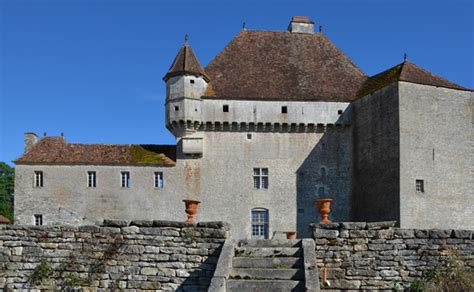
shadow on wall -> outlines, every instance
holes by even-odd
[[[214,272],[221,250],[221,248],[218,248],[213,253],[206,256],[196,255],[181,255],[184,257],[203,257],[207,258],[201,263],[190,262],[186,262],[186,259],[178,259],[182,262],[179,264],[185,265],[187,270],[192,267],[196,269],[193,272],[189,273],[183,268],[181,273],[177,269],[176,274],[177,277],[185,277],[183,282],[179,286],[176,290],[178,292],[188,292],[186,291],[201,292],[208,291]]]
[[[322,126],[317,128],[317,132],[323,133],[321,138],[296,172],[296,195],[297,205],[296,220],[298,237],[310,237],[309,224],[320,221],[321,217],[315,205],[315,200],[322,198],[329,198],[333,199],[331,209],[330,220],[338,222],[350,221],[351,205],[352,148],[352,130],[350,126],[342,126],[338,124],[347,124],[351,109],[349,108],[341,115],[335,126],[327,126],[326,131]]]

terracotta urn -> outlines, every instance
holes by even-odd
[[[331,208],[330,210],[332,199],[324,198],[322,199],[317,199],[315,203],[318,208],[320,213],[322,217],[322,219],[320,222],[320,224],[328,224],[333,223],[328,219],[330,212],[331,214]]]
[[[286,235],[286,237],[289,241],[290,240],[296,239],[296,232],[294,231],[288,231],[283,233],[287,234]]]
[[[194,217],[197,212],[198,207],[198,203],[199,205],[200,201],[190,199],[186,199],[182,201],[185,203],[185,211],[188,215],[187,216],[187,222],[191,222],[190,223],[194,222]]]

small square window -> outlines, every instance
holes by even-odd
[[[416,192],[419,192],[424,193],[424,180],[418,180],[417,178],[416,183]]]
[[[247,135],[247,139],[250,140],[252,139],[252,134],[248,133]]]
[[[301,214],[305,213],[305,210],[302,208],[298,208],[297,211],[300,215]]]
[[[223,105],[223,112],[229,112],[229,105]]]
[[[87,174],[87,181],[88,187],[95,188],[96,186],[96,172],[94,171],[88,171]]]
[[[154,187],[157,188],[163,188],[164,186],[163,172],[155,172],[154,175]]]
[[[35,178],[34,185],[36,187],[43,187],[43,172],[41,171],[35,171],[34,173],[35,177],[34,180]]]
[[[179,111],[179,106],[174,106],[175,111]]]
[[[287,106],[282,106],[281,109],[281,113],[283,114],[287,114]]]
[[[320,175],[324,177],[326,174],[326,168],[324,167],[323,166],[320,170]]]
[[[192,84],[196,83],[195,82],[195,80],[191,79],[190,82]]]
[[[34,217],[34,224],[37,226],[39,226],[43,225],[43,218],[42,214],[35,214]]]
[[[338,111],[338,115],[342,115],[343,111],[341,109],[339,110]]]

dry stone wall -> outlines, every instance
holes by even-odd
[[[6,290],[18,288],[53,289],[83,288],[107,291],[114,289],[131,291],[145,289],[172,291],[206,291],[212,278],[221,248],[228,235],[228,225],[221,222],[206,222],[194,224],[182,222],[160,221],[131,221],[105,220],[103,226],[28,226],[8,225],[0,226],[0,287]]]
[[[311,224],[310,228],[316,244],[316,250],[317,264],[320,272],[321,288],[327,290],[361,289],[366,290],[390,289],[401,290],[409,287],[417,281],[423,281],[429,273],[455,264],[474,275],[474,251],[473,230],[441,230],[407,229],[393,228],[395,221],[370,223],[361,222],[322,224]]]

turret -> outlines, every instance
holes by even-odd
[[[173,134],[177,139],[180,154],[196,156],[202,155],[202,137],[196,132],[202,123],[201,114],[202,97],[206,92],[209,80],[191,48],[186,41],[174,60],[171,67],[163,79],[166,83],[166,126]]]
[[[187,136],[195,131],[195,127],[201,123],[201,96],[205,94],[209,80],[187,41],[180,50],[175,58],[171,67],[163,79],[166,83],[166,121],[167,127],[177,138]]]

